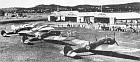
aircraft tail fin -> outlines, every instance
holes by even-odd
[[[6,35],[6,31],[4,30],[3,31],[2,29],[1,34],[4,38]]]
[[[25,34],[23,37],[22,35],[21,42],[24,43],[29,43],[28,38]]]
[[[64,57],[65,56],[73,57],[77,55],[77,53],[75,52],[73,52],[73,50],[71,46],[67,45],[64,47],[63,55],[64,53]],[[60,53],[61,53],[61,52],[60,51]]]
[[[64,47],[64,55],[67,55],[69,51],[73,50],[71,46],[67,45]]]

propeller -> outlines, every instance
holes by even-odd
[[[97,37],[96,36],[95,34],[95,40],[98,41]]]
[[[114,39],[115,43],[119,46],[119,45],[116,40],[115,37],[115,31],[114,33]]]
[[[107,36],[107,34],[105,38],[109,37]]]

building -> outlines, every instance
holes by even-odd
[[[128,12],[124,13],[104,13],[108,16],[116,17],[115,18],[115,23],[118,24],[122,24],[120,25],[127,24],[131,24],[135,25],[140,23],[140,14],[139,13],[131,12]]]
[[[60,22],[73,22],[86,23],[90,22],[95,23],[101,23],[114,24],[114,23],[115,18],[114,20],[115,17],[111,17],[105,16],[107,15],[101,12],[85,12],[71,11],[60,11],[58,12],[53,12],[48,18],[49,21]]]

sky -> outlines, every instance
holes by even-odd
[[[45,4],[43,5],[56,4],[66,6],[74,6],[82,4],[96,5],[100,5],[113,4],[120,4],[127,3],[136,2],[140,2],[140,0],[0,0],[0,8],[4,8],[15,7],[23,7],[27,8],[37,6],[35,5]]]

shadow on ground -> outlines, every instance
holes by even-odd
[[[101,51],[93,50],[90,52],[101,55],[114,57],[127,59],[136,60],[140,61],[140,57],[133,56],[124,54],[116,53],[118,52],[106,51]]]
[[[62,45],[66,45],[75,46],[74,44],[67,43],[62,41],[54,40],[44,40],[45,42],[50,43]]]

